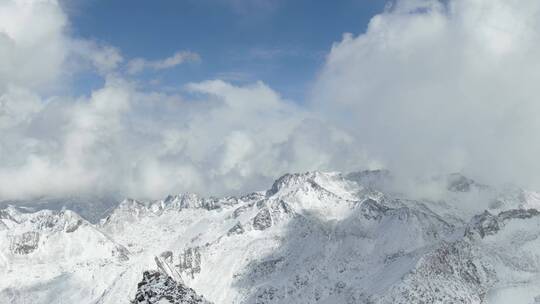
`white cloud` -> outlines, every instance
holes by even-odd
[[[146,69],[159,70],[167,69],[172,68],[185,62],[199,61],[200,57],[197,53],[186,51],[179,51],[174,54],[170,57],[158,60],[153,61],[140,58],[133,59],[128,62],[127,70],[129,74],[136,74],[141,72]]]
[[[7,129],[13,126],[18,126],[30,120],[33,115],[41,110],[42,106],[42,100],[36,95],[27,90],[17,87],[11,86],[7,88],[4,94],[0,95],[0,130]]]
[[[93,41],[85,40],[77,40],[71,39],[69,47],[73,58],[70,58],[74,67],[80,69],[87,69],[88,66],[96,70],[100,75],[107,75],[115,72],[123,61],[124,60],[119,49],[116,48],[109,45],[100,44]]]
[[[67,79],[77,72],[83,70],[92,69],[103,75],[108,74],[115,71],[123,60],[119,50],[111,46],[96,43],[92,41],[77,39],[68,36],[68,22],[67,17],[56,0],[2,0],[0,4],[0,64],[0,93],[10,87],[17,86],[40,93],[47,92],[54,92],[66,86]]]
[[[356,36],[349,34],[333,46],[313,92],[313,107],[332,122],[352,132],[361,147],[384,162],[386,166],[407,174],[435,174],[439,172],[464,171],[488,181],[498,182],[511,181],[540,188],[538,156],[540,152],[540,145],[537,139],[540,129],[539,113],[540,79],[540,18],[540,2],[533,0],[453,0],[441,2],[432,0],[416,1],[403,0],[371,20],[367,32]]]
[[[453,0],[445,4],[435,1],[399,1],[387,11],[373,18],[366,33],[355,36],[349,34],[333,47],[314,87],[313,98],[306,107],[286,100],[261,81],[240,86],[217,80],[188,84],[180,95],[149,89],[122,78],[122,54],[115,47],[69,38],[66,17],[55,1],[4,0],[0,5],[0,55],[11,60],[0,60],[0,199],[88,192],[114,192],[137,197],[157,197],[185,191],[218,194],[264,189],[277,176],[284,173],[311,170],[351,170],[382,165],[407,174],[431,174],[463,170],[487,179],[516,181],[539,187],[537,157],[540,152],[540,122],[537,118],[540,74],[539,25],[540,3],[532,0]],[[53,96],[46,89],[61,85],[63,76],[75,74],[81,67],[93,70],[105,79],[105,85],[88,96],[75,97]],[[198,57],[187,52],[156,61],[128,62],[127,70],[164,69]]]
[[[115,180],[111,179],[118,176],[113,169],[110,174],[105,174],[112,167],[107,164],[117,162],[112,157],[123,127],[120,122],[121,113],[127,110],[129,90],[122,85],[111,81],[106,87],[94,93],[89,100],[84,99],[74,100],[49,100],[46,104],[35,97],[29,96],[27,92],[18,92],[2,95],[3,101],[8,104],[24,105],[23,110],[15,111],[10,123],[1,132],[8,135],[0,140],[0,197],[23,197],[47,194],[67,194],[82,191],[89,191],[91,186],[96,191],[102,190]],[[2,118],[11,118],[1,113]]]
[[[24,112],[24,118],[11,122],[7,133],[13,135],[0,140],[0,198],[30,197],[44,194],[61,195],[76,193],[104,193],[115,192],[137,197],[155,198],[171,193],[190,191],[208,194],[234,193],[265,188],[277,176],[292,169],[303,171],[311,169],[314,163],[319,167],[334,168],[336,159],[358,154],[354,150],[348,155],[339,150],[349,139],[338,131],[329,132],[320,122],[315,122],[301,109],[281,99],[279,95],[262,83],[238,87],[219,80],[191,84],[187,87],[194,97],[189,98],[139,90],[125,80],[109,77],[105,87],[95,91],[89,98],[70,99],[55,99]],[[17,93],[4,98],[16,98]]]
[[[8,85],[14,85],[23,86],[34,89],[46,89],[55,84],[62,73],[62,64],[67,55],[65,46],[66,42],[62,31],[68,21],[55,0],[31,1],[0,1],[0,59],[0,91],[5,90]]]

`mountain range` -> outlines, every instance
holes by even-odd
[[[0,212],[0,303],[302,303],[540,303],[540,193],[513,186],[488,186],[459,174],[444,175],[399,186],[391,172],[377,170],[350,173],[318,172],[287,174],[277,179],[269,189],[244,195],[217,198],[188,194],[171,195],[159,200],[124,199],[118,204],[111,198],[46,199],[2,202]]]

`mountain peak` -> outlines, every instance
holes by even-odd
[[[505,194],[496,208],[482,207],[478,199],[484,194],[474,190],[479,184],[460,175],[450,175],[457,192],[443,191],[447,178],[429,179],[449,198],[440,200],[418,199],[379,186],[393,179],[388,171],[378,170],[345,174],[318,171],[284,175],[275,181],[270,190],[236,197],[203,197],[192,193],[171,195],[159,200],[126,199],[99,225],[92,224],[70,211],[35,211],[14,206],[0,211],[0,266],[8,269],[0,283],[0,302],[23,302],[31,298],[34,303],[49,303],[51,299],[71,299],[83,303],[137,303],[235,303],[350,303],[365,302],[378,304],[419,302],[440,303],[461,301],[479,303],[500,284],[512,287],[523,272],[540,275],[537,265],[540,212],[527,207],[537,206],[535,193],[499,190],[485,192]],[[519,283],[537,287],[537,281]],[[157,266],[159,271],[143,271]]]

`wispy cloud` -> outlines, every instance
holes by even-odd
[[[191,62],[200,60],[200,56],[196,53],[188,51],[179,51],[169,57],[163,59],[155,60],[149,60],[142,58],[136,58],[129,61],[127,65],[127,72],[133,75],[141,72],[147,69],[156,70],[170,69],[181,64],[185,62]]]
[[[220,79],[226,81],[237,83],[237,82],[242,83],[251,82],[255,81],[255,78],[253,74],[243,71],[229,71],[227,72],[221,72],[217,73],[215,77],[216,79]]]
[[[256,59],[274,59],[278,57],[291,56],[297,56],[301,53],[298,49],[294,48],[284,48],[286,47],[280,48],[275,47],[273,48],[263,48],[260,47],[256,48],[252,48],[249,52],[249,56]]]
[[[257,15],[274,12],[281,4],[282,0],[220,0],[224,3],[230,6],[238,13],[244,15],[251,15],[255,14]]]

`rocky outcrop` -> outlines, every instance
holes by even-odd
[[[293,209],[289,204],[282,200],[269,200],[265,201],[261,201],[257,203],[258,212],[252,220],[252,226],[254,230],[265,230],[269,228],[274,224],[283,220],[294,217],[296,214]]]
[[[236,224],[231,228],[229,230],[227,234],[229,236],[234,235],[238,235],[244,233],[245,231],[241,223],[239,222]]]
[[[385,214],[389,209],[389,208],[383,205],[372,199],[367,199],[361,203],[360,208],[360,213],[365,219],[372,220],[380,220]]]
[[[482,238],[486,237],[485,236],[494,234],[499,231],[500,227],[500,222],[499,218],[495,215],[491,214],[487,209],[485,212],[479,215],[474,216],[465,231],[465,236],[472,236],[478,234]]]
[[[30,231],[24,233],[20,235],[13,236],[11,240],[10,247],[11,252],[15,254],[23,255],[28,254],[36,250],[38,246],[40,238],[40,234],[38,232]]]
[[[201,256],[199,247],[186,248],[183,253],[179,254],[179,262],[176,266],[180,272],[188,275],[194,278],[195,274],[200,273],[201,269]]]
[[[272,226],[272,220],[269,209],[267,208],[262,208],[253,219],[253,228],[256,230],[264,230]]]
[[[198,294],[192,289],[183,284],[177,282],[169,276],[159,271],[145,271],[143,274],[143,278],[137,286],[137,291],[134,300],[131,301],[132,304],[163,304],[167,303],[174,304],[211,304],[211,303]]]
[[[476,252],[476,248],[470,243],[466,241],[458,241],[450,243],[443,243],[433,251],[421,258],[413,271],[406,276],[399,284],[374,302],[381,303],[484,303],[486,293],[496,281],[495,269]]]
[[[73,221],[71,222],[66,224],[66,226],[65,230],[67,233],[71,233],[75,231],[83,224],[83,220],[81,219],[77,219],[79,220]]]
[[[538,261],[540,214],[534,202],[510,193],[502,198],[490,188],[487,194],[471,179],[457,177],[451,189],[446,188],[447,175],[435,180],[436,188],[449,197],[442,201],[434,201],[391,191],[385,184],[393,178],[384,171],[368,171],[346,176],[336,173],[325,174],[318,172],[286,175],[276,182],[271,190],[238,197],[202,198],[191,194],[171,196],[163,200],[145,201],[126,200],[103,225],[94,225],[67,211],[47,211],[31,212],[24,208],[0,210],[1,237],[0,268],[7,264],[8,269],[0,283],[0,303],[48,303],[66,299],[79,303],[200,303],[209,303],[193,290],[218,303],[373,303],[489,303],[499,289],[518,284],[520,290],[536,288],[540,265]],[[134,291],[145,262],[154,257],[156,271],[146,271],[134,297],[126,297],[126,289]],[[489,202],[496,198],[502,201],[496,209],[489,209]],[[47,272],[65,274],[49,280],[43,275]],[[29,280],[28,289],[19,289],[17,283]],[[532,274],[530,282],[523,279],[523,274]],[[96,293],[97,302],[85,296]],[[534,303],[535,292],[527,301]],[[2,294],[10,297],[2,302]],[[123,263],[129,256],[131,263]],[[93,284],[88,284],[91,274]]]
[[[466,228],[465,235],[471,237],[476,234],[483,238],[489,235],[492,235],[496,233],[508,222],[512,220],[528,219],[533,217],[540,216],[540,212],[535,209],[514,209],[510,210],[504,211],[495,216],[486,210],[482,214],[474,216]]]

